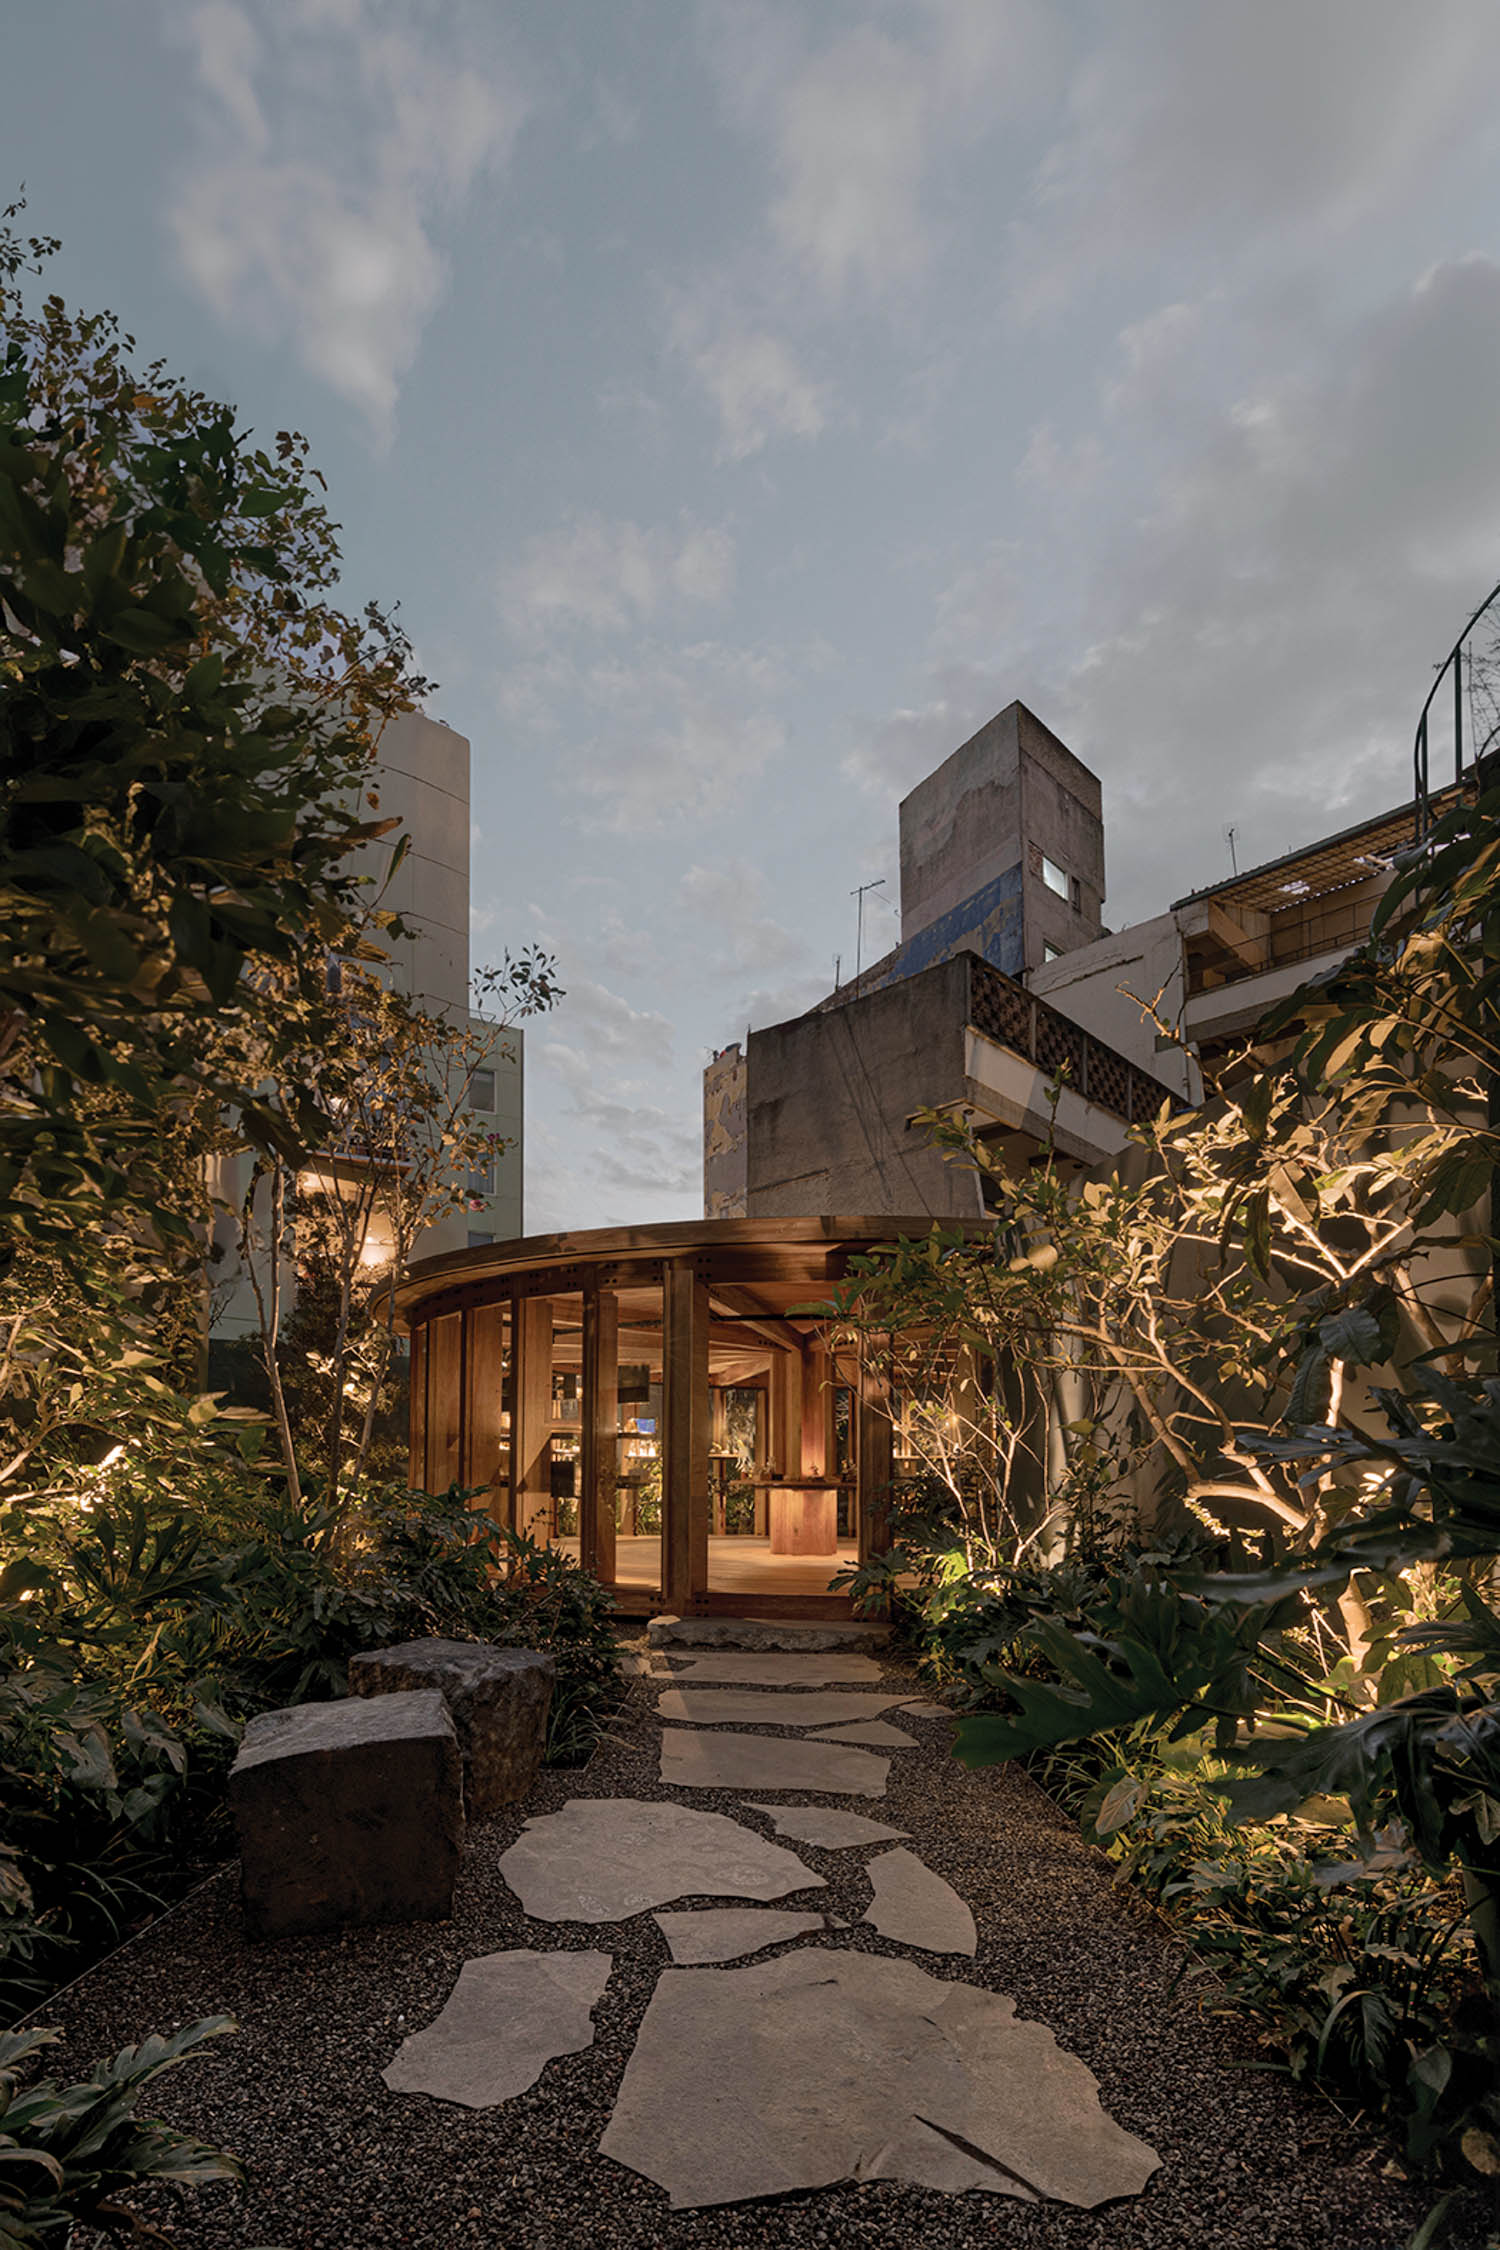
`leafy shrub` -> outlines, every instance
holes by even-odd
[[[1056,1750],[1031,1761],[1034,1776],[1079,1817],[1083,1831],[1118,1863],[1117,1880],[1135,1882],[1178,1922],[1201,1967],[1215,1973],[1223,1992],[1216,2009],[1249,2021],[1288,2074],[1387,2121],[1419,2167],[1456,2148],[1481,2173],[1500,2167],[1500,2052],[1460,1882],[1429,1877],[1391,1829],[1366,1859],[1350,1859],[1351,1834],[1334,1804],[1291,1822],[1233,1824],[1222,1789],[1229,1770],[1198,1737],[1173,1745],[1140,1733]]]
[[[78,2223],[168,2245],[173,2239],[121,2203],[120,2195],[137,2185],[166,2182],[180,2188],[243,2180],[243,2168],[235,2157],[156,2122],[136,2117],[136,2107],[148,2084],[194,2056],[208,2040],[236,2028],[222,2015],[122,2050],[81,2083],[64,2087],[50,2077],[21,2083],[25,2067],[61,2035],[47,2028],[0,2034],[0,2250],[65,2250]]]
[[[0,1585],[0,2008],[14,2016],[148,1916],[200,1866],[230,1848],[222,1782],[244,1721],[260,1710],[343,1695],[351,1654],[432,1635],[544,1648],[559,1665],[546,1754],[556,1763],[585,1757],[618,1690],[608,1597],[569,1557],[493,1525],[455,1492],[439,1498],[392,1489],[367,1495],[352,1536],[317,1509],[275,1505],[253,1484],[198,1496],[198,1514],[161,1516],[123,1483],[87,1514],[33,1515],[35,1559]]]

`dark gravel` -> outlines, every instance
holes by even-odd
[[[1044,1795],[1013,1768],[969,1776],[946,1754],[947,1724],[898,1716],[923,1746],[892,1754],[890,1793],[877,1815],[908,1831],[913,1846],[974,1908],[981,1944],[974,1964],[917,1955],[925,1968],[1009,1993],[1095,2071],[1108,2112],[1155,2148],[1163,2164],[1140,2198],[1092,2213],[878,2183],[673,2215],[661,2190],[596,2153],[667,1948],[650,1915],[616,1926],[530,1924],[495,1869],[525,1817],[520,1809],[472,1829],[451,1921],[251,1946],[242,1935],[232,1868],[83,1980],[45,2011],[68,2035],[55,2067],[64,2071],[151,2031],[227,2010],[242,2029],[160,2087],[160,2114],[240,2153],[252,2170],[247,2194],[208,2189],[186,2205],[143,2202],[195,2250],[511,2250],[569,2250],[580,2241],[628,2250],[842,2250],[1297,2250],[1401,2250],[1429,2201],[1400,2176],[1385,2145],[1366,2141],[1323,2102],[1252,2066],[1265,2060],[1239,2030],[1201,2012],[1210,1988],[1182,1971],[1181,1951],[1149,1908],[1112,1886],[1108,1864]],[[516,1945],[609,1950],[615,1959],[590,2051],[551,2062],[534,2088],[496,2111],[475,2112],[386,2091],[379,2074],[405,2035],[437,2014],[466,1958]],[[729,1793],[666,1793],[655,1781],[653,1697],[638,1681],[617,1733],[582,1773],[545,1773],[524,1814],[554,1810],[572,1795],[660,1796],[734,1814],[769,1836],[772,1824]],[[775,1903],[816,1906],[857,1923],[824,1942],[901,1955],[858,1920],[870,1898],[863,1863],[879,1846],[832,1852],[794,1846],[830,1889]],[[1495,2240],[1476,2201],[1451,2215],[1450,2250],[1479,2250]]]

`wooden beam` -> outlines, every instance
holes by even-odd
[[[668,1263],[664,1272],[662,1571],[666,1609],[679,1615],[691,1613],[696,1594],[707,1589],[708,1469],[709,1400],[708,1391],[709,1290],[692,1260]]]
[[[513,1306],[513,1394],[511,1464],[512,1522],[517,1529],[545,1540],[551,1532],[550,1438],[552,1371],[552,1305],[549,1297],[519,1298]]]
[[[802,1352],[806,1339],[804,1332],[762,1305],[749,1289],[714,1282],[711,1293],[715,1309],[736,1316],[736,1324],[774,1344],[783,1351]]]
[[[605,1585],[613,1584],[616,1573],[616,1481],[618,1473],[618,1299],[614,1291],[589,1289],[584,1292],[581,1418],[581,1453],[580,1540],[582,1565]]]
[[[486,1488],[487,1497],[483,1504],[498,1524],[510,1522],[509,1436],[503,1425],[503,1367],[509,1304],[499,1303],[471,1308],[465,1320],[464,1441],[463,1480],[467,1485]]]

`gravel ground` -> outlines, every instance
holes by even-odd
[[[60,2072],[155,2030],[226,2010],[241,2032],[160,2086],[159,2114],[236,2150],[252,2168],[248,2194],[207,2189],[187,2206],[143,2204],[197,2250],[569,2250],[580,2241],[625,2250],[980,2250],[1401,2250],[1428,2201],[1320,2101],[1251,2066],[1260,2058],[1242,2034],[1200,2012],[1201,1980],[1180,1979],[1182,1952],[1143,1903],[1111,1886],[1109,1865],[1045,1796],[1014,1768],[969,1776],[946,1754],[947,1723],[901,1717],[922,1747],[893,1754],[888,1799],[865,1809],[909,1832],[911,1846],[972,1905],[981,1938],[975,1963],[906,1954],[857,1922],[870,1898],[864,1850],[795,1849],[830,1887],[778,1905],[808,1904],[856,1922],[822,1942],[920,1959],[924,1968],[1007,1992],[1094,2070],[1108,2113],[1155,2148],[1163,2163],[1140,2198],[1090,2213],[883,2182],[673,2215],[661,2190],[596,2153],[667,1947],[652,1918],[585,1928],[528,1922],[495,1870],[526,1815],[555,1809],[572,1796],[659,1796],[734,1815],[771,1837],[771,1822],[726,1792],[664,1792],[656,1781],[654,1698],[637,1682],[617,1732],[582,1773],[545,1775],[527,1806],[472,1829],[451,1921],[252,1946],[243,1938],[231,1868],[44,2011],[67,2032]],[[387,2091],[379,2074],[404,2037],[437,2014],[466,1958],[513,1946],[572,1949],[579,1944],[615,1955],[591,2050],[550,2062],[537,2085],[500,2109],[480,2113]],[[1476,2203],[1453,2214],[1448,2250],[1479,2250],[1494,2240]]]

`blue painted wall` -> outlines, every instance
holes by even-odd
[[[1021,977],[1024,967],[1022,868],[1019,864],[1003,872],[896,949],[880,982],[864,989],[877,989],[909,977],[965,950],[975,952],[1007,975]]]

